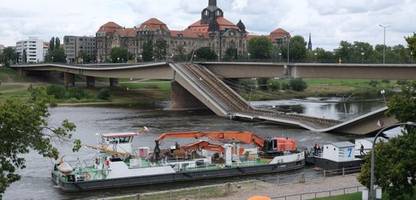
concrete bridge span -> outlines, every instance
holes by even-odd
[[[284,77],[325,78],[343,78],[396,79],[416,79],[416,65],[395,65],[389,67],[385,65],[329,64],[292,64],[288,65],[276,63],[233,63],[207,62],[198,64],[186,63],[171,63],[161,62],[146,64],[109,64],[87,65],[45,64],[18,65],[12,67],[20,71],[54,71],[63,72],[65,85],[69,86],[73,83],[75,75],[87,76],[87,86],[94,86],[94,77],[110,78],[110,83],[118,78],[159,79],[172,80],[172,109],[207,107],[219,116],[230,118],[252,120],[260,120],[300,127],[317,132],[334,132],[363,135],[378,130],[377,122],[382,121],[386,126],[396,122],[394,118],[387,117],[383,114],[388,108],[383,108],[351,120],[343,122],[335,120],[323,119],[306,116],[289,114],[258,109],[254,108],[227,85],[223,82],[222,78]],[[358,73],[361,69],[364,73]]]

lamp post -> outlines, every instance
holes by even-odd
[[[363,64],[364,62],[364,57],[365,53],[363,52],[361,52],[362,62]]]
[[[386,106],[387,104],[385,94],[386,92],[384,89],[380,91],[380,93],[383,97],[383,99]]]
[[[383,64],[385,64],[386,58],[386,30],[388,26],[386,25],[379,24],[379,26],[383,28],[384,35],[384,39],[383,54]]]
[[[281,64],[282,60],[282,53],[280,52],[278,53],[279,57],[279,61]]]
[[[370,200],[375,200],[376,198],[374,187],[375,181],[374,168],[375,170],[375,145],[378,138],[384,131],[397,127],[401,126],[405,126],[407,125],[416,127],[416,123],[412,122],[407,122],[405,123],[398,123],[384,128],[379,131],[376,135],[374,139],[372,144],[371,163],[371,169],[370,174],[371,172],[370,183],[370,188],[369,194]]]
[[[412,65],[413,63],[413,51],[411,51],[410,54],[410,61]]]
[[[287,62],[289,65],[290,61],[290,36],[288,35],[286,36],[287,40]]]

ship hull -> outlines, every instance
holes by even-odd
[[[305,164],[305,160],[297,161],[296,162],[250,166],[228,168],[224,168],[208,170],[194,171],[178,172],[170,174],[166,174],[143,176],[123,178],[99,180],[78,182],[61,182],[55,173],[52,173],[52,180],[60,189],[66,192],[88,191],[95,190],[115,188],[133,187],[138,186],[161,184],[170,183],[212,179],[224,178],[242,176],[262,174],[276,173],[303,169]]]

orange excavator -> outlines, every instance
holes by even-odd
[[[251,132],[245,131],[210,131],[204,132],[195,131],[191,132],[177,132],[165,133],[161,135],[155,140],[156,144],[154,154],[155,152],[156,159],[158,159],[160,151],[159,145],[161,141],[165,139],[178,138],[192,138],[196,139],[207,138],[211,140],[225,142],[239,143],[248,144],[253,144],[257,146],[264,154],[270,155],[278,153],[282,153],[286,151],[292,151],[292,152],[297,150],[297,145],[295,140],[287,138],[277,137],[269,139],[264,139]],[[216,144],[212,144],[206,141],[202,141],[186,145],[181,148],[187,150],[206,149],[211,151],[223,153],[224,151],[224,147],[220,145]],[[244,149],[241,148],[239,153],[243,155]]]

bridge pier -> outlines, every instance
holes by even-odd
[[[75,75],[70,73],[64,72],[64,85],[66,88],[71,87],[75,87]]]
[[[109,81],[110,87],[117,87],[119,84],[119,80],[116,78],[109,78]]]
[[[206,109],[205,105],[204,105],[196,98],[189,92],[184,88],[177,82],[172,80],[171,85],[171,98],[170,109],[173,110],[191,110]]]
[[[90,76],[86,76],[86,86],[89,88],[94,88],[95,86],[95,77]]]

